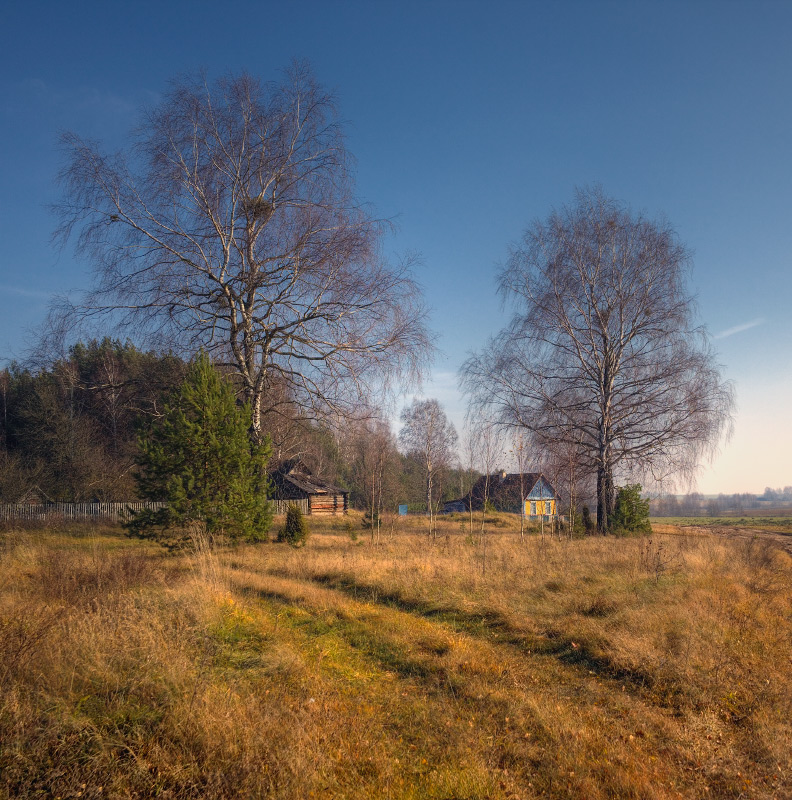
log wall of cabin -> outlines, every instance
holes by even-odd
[[[310,496],[310,514],[342,514],[346,513],[347,509],[346,495],[342,494],[316,494]]]

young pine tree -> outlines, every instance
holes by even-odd
[[[308,527],[301,510],[299,506],[295,504],[290,504],[287,509],[285,524],[278,534],[278,541],[285,542],[294,547],[301,547],[306,543],[308,536]]]
[[[618,489],[612,521],[612,527],[615,532],[642,533],[651,533],[651,528],[649,516],[649,501],[641,498],[642,488],[640,484],[623,486]]]
[[[191,365],[184,382],[165,405],[162,417],[151,421],[139,437],[138,471],[135,475],[139,494],[143,499],[167,501],[167,507],[157,511],[149,510],[134,514],[126,525],[131,534],[146,538],[166,539],[176,529],[183,529],[196,523],[204,529],[211,545],[220,537],[249,541],[265,541],[273,517],[268,499],[269,485],[266,469],[271,450],[268,439],[261,445],[252,444],[249,435],[251,420],[250,406],[237,404],[233,387],[216,371],[207,355],[201,353]]]

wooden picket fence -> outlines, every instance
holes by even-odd
[[[162,508],[166,506],[165,502],[79,503],[52,502],[44,504],[0,504],[0,522],[15,521],[42,522],[44,523],[62,519],[77,520],[100,520],[116,522],[122,520],[127,512]],[[306,516],[310,511],[308,499],[278,500],[271,500],[274,513],[280,515],[286,514],[289,505],[297,505]]]
[[[63,519],[73,519],[77,520],[98,519],[109,521],[120,521],[128,511],[139,511],[145,509],[157,509],[165,507],[167,503],[161,502],[92,503],[69,503],[53,502],[44,504],[0,504],[0,522],[15,520],[24,521],[46,522]]]
[[[159,509],[168,505],[163,502],[141,502],[75,503],[53,502],[42,504],[0,504],[0,522],[14,521],[47,522],[65,519],[72,520],[100,520],[116,522],[122,520],[127,512],[148,509]],[[290,505],[297,505],[305,515],[310,514],[309,499],[280,500],[272,499],[273,513],[277,515],[285,515]]]
[[[307,498],[302,499],[286,500],[279,500],[275,499],[271,500],[274,514],[279,515],[286,514],[289,506],[294,505],[298,506],[304,515],[310,514],[309,502]]]

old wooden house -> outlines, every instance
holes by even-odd
[[[551,483],[540,473],[523,473],[521,482],[520,473],[499,472],[479,478],[464,497],[444,504],[444,512],[478,510],[484,507],[485,497],[495,510],[520,514],[521,507],[526,517],[538,518],[555,516],[558,512],[558,499]]]
[[[37,485],[32,485],[25,490],[15,501],[17,505],[25,505],[29,506],[38,505],[42,505],[53,502],[51,498]]]
[[[282,462],[270,471],[270,478],[273,485],[273,497],[276,507],[276,513],[284,513],[289,504],[297,504],[305,514],[345,514],[348,509],[348,491],[328,483],[315,475],[299,458]]]

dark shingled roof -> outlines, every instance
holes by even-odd
[[[298,458],[283,461],[270,471],[270,476],[276,486],[285,480],[298,489],[310,495],[321,494],[348,494],[347,490],[333,485],[313,475],[312,471]]]

